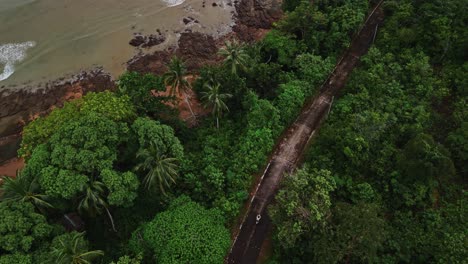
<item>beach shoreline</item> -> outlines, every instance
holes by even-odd
[[[233,24],[230,33],[215,36],[186,29],[184,32],[180,32],[180,37],[176,45],[161,51],[156,51],[150,54],[139,53],[127,62],[127,70],[145,73],[161,74],[166,70],[165,66],[174,55],[182,58],[186,63],[191,74],[196,73],[198,69],[204,65],[215,64],[221,62],[216,51],[223,46],[225,40],[235,38],[245,42],[254,42],[262,38],[271,27],[273,22],[278,20],[282,15],[280,2],[268,0],[257,1],[251,0],[234,1],[236,11]],[[15,159],[21,138],[22,128],[37,117],[47,115],[53,108],[63,106],[64,102],[78,98],[89,92],[97,92],[115,89],[115,79],[101,68],[98,68],[88,72],[82,72],[69,78],[63,78],[36,88],[13,90],[0,90],[0,165],[8,163]]]

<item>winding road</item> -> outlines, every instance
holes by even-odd
[[[296,120],[283,135],[276,147],[266,168],[249,202],[247,210],[226,260],[227,264],[251,264],[256,263],[260,250],[270,228],[271,223],[266,210],[268,205],[272,202],[284,175],[293,171],[296,167],[311,138],[320,127],[321,122],[326,118],[331,107],[334,96],[337,96],[345,84],[349,75],[357,65],[361,56],[366,54],[374,39],[379,25],[383,20],[383,12],[380,8],[382,0],[371,10],[366,20],[354,38],[350,46],[320,89],[319,94],[307,102]]]

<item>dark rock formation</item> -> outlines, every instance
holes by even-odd
[[[21,89],[16,91],[4,90],[0,91],[0,163],[1,163],[16,156],[16,150],[19,144],[22,127],[36,117],[48,114],[53,107],[61,107],[65,101],[71,100],[92,91],[101,91],[115,88],[115,84],[109,75],[99,70],[89,72],[84,72],[70,79],[46,84],[45,86],[33,91],[33,86],[26,89]]]

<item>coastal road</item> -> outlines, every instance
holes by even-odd
[[[278,143],[264,172],[249,202],[246,213],[240,226],[226,261],[229,264],[251,264],[256,263],[260,251],[271,225],[267,212],[267,207],[273,200],[283,176],[287,173],[291,173],[296,167],[310,140],[319,128],[321,123],[327,116],[334,98],[344,86],[349,75],[357,65],[361,56],[366,54],[374,39],[378,26],[383,20],[383,13],[380,7],[382,0],[371,11],[362,27],[355,36],[350,46],[320,89],[318,95],[312,98],[304,107],[296,120],[283,135]]]

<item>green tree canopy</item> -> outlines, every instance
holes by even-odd
[[[144,225],[140,231],[136,231],[133,235],[133,240],[139,240],[139,237],[143,237],[144,241],[154,253],[155,257],[160,264],[175,263],[222,263],[230,243],[230,238],[228,230],[224,226],[224,221],[220,212],[214,209],[208,210],[184,196],[182,196],[172,202],[167,210],[159,214],[150,222]]]
[[[231,69],[231,74],[238,74],[239,70],[247,70],[247,62],[249,58],[243,45],[242,45],[236,41],[226,41],[224,47],[219,50],[219,55],[224,56],[224,62],[227,67]]]
[[[228,98],[232,97],[232,95],[227,93],[221,93],[221,85],[218,83],[214,84],[206,83],[205,86],[206,90],[202,93],[203,95],[201,99],[204,101],[205,107],[211,107],[213,115],[216,119],[217,128],[219,128],[219,119],[222,115],[223,111],[229,111],[229,110],[225,102]]]
[[[152,120],[148,118],[139,118],[132,124],[132,129],[135,134],[138,141],[139,147],[142,149],[148,148],[152,144],[164,155],[175,158],[178,160],[181,160],[183,156],[183,148],[178,138],[174,135],[174,131],[170,126],[164,125],[157,121]]]
[[[408,142],[405,146],[399,158],[398,164],[404,175],[411,182],[419,181],[425,183],[436,180],[445,180],[451,178],[455,173],[455,169],[449,153],[442,145],[436,143],[432,137],[432,136],[425,134],[419,134]]]
[[[48,238],[52,231],[52,226],[48,224],[44,216],[35,212],[34,207],[31,203],[19,202],[0,202],[0,255],[11,253],[18,254],[27,253],[40,246],[41,243]]]
[[[66,102],[62,108],[56,108],[48,115],[44,117],[40,117],[30,123],[24,128],[21,147],[18,153],[21,157],[29,158],[34,148],[41,144],[46,143],[51,136],[64,125],[82,116],[91,113],[96,113],[102,115],[107,118],[114,121],[132,121],[136,116],[135,109],[128,96],[123,96],[119,97],[108,91],[98,93],[89,93],[82,98],[74,100],[71,102]]]
[[[72,232],[61,235],[54,238],[51,244],[51,256],[54,257],[55,263],[62,264],[90,264],[92,260],[104,255],[104,252],[100,250],[94,250],[90,251],[88,241],[84,238],[84,233],[79,233],[74,231]]]
[[[318,170],[303,168],[292,175],[286,176],[282,187],[276,196],[276,201],[274,205],[270,207],[269,212],[273,222],[276,226],[277,234],[277,242],[281,244],[284,248],[291,248],[295,246],[295,242],[302,236],[311,232],[315,229],[324,226],[330,214],[331,201],[330,194],[335,188],[335,184],[330,172],[325,170]]]
[[[156,115],[169,112],[169,107],[164,104],[164,102],[169,100],[169,97],[161,96],[155,97],[152,91],[157,92],[166,90],[163,77],[150,74],[142,74],[135,72],[127,72],[119,77],[117,94],[124,96],[128,96],[139,114]]]
[[[385,221],[381,215],[381,209],[375,204],[368,204],[362,203],[354,205],[340,202],[333,209],[329,225],[313,239],[314,262],[319,263],[338,263],[343,262],[372,263],[377,260],[377,253],[382,247],[387,235],[386,225]]]
[[[49,195],[68,199],[76,195],[81,189],[84,183],[88,182],[91,177],[96,177],[105,169],[113,169],[114,162],[117,160],[117,149],[119,145],[128,133],[128,127],[124,124],[115,122],[97,114],[91,113],[69,122],[56,131],[46,146],[49,152],[40,152],[36,155],[49,154],[48,162],[42,164],[43,168],[40,173],[39,181],[42,187]],[[37,154],[33,151],[33,156]]]

